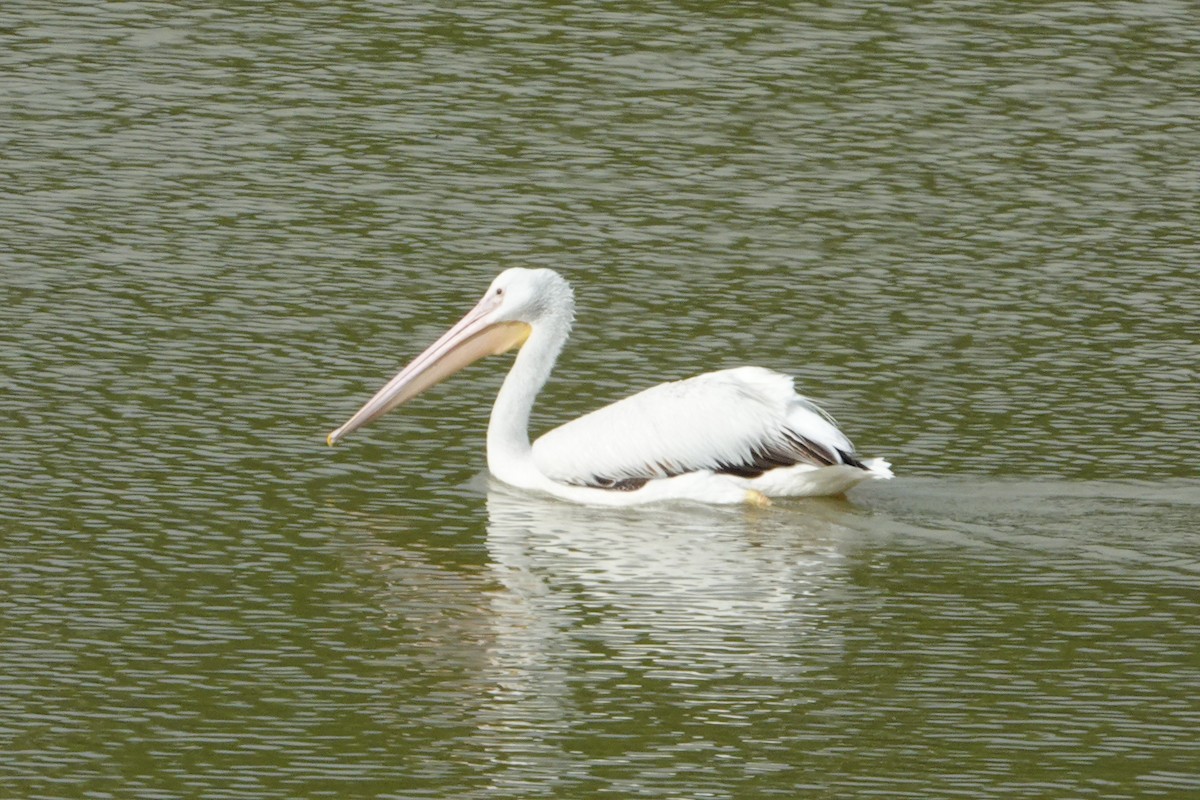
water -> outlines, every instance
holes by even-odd
[[[1200,593],[1195,213],[1198,21],[1189,3],[1031,9],[945,3],[839,8],[416,6],[175,8],[140,2],[75,7],[28,1],[0,11],[2,369],[0,477],[0,797],[315,797],[1181,797],[1199,788]],[[513,265],[557,267],[576,285],[577,330],[534,417],[538,430],[663,379],[752,362],[789,372],[837,416],[864,454],[889,456],[901,477],[839,501],[784,502],[765,510],[682,508],[598,511],[515,496],[480,475],[486,412],[506,364],[482,364],[332,451],[322,437],[474,301],[496,271]]]

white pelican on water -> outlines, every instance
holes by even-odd
[[[839,495],[864,480],[893,477],[884,459],[859,460],[849,440],[817,405],[794,391],[792,377],[762,368],[744,366],[657,385],[556,428],[530,444],[528,424],[532,407],[570,333],[574,312],[573,294],[567,282],[554,270],[512,268],[501,273],[470,312],[393,378],[326,441],[331,445],[482,357],[520,348],[495,401],[487,431],[487,460],[490,473],[504,483],[585,504],[624,505],[679,499],[705,502],[767,504],[772,496]]]

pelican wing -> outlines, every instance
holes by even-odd
[[[852,443],[815,404],[794,392],[792,377],[761,368],[747,367],[702,374],[685,380],[660,384],[549,431],[533,444],[533,458],[539,470],[552,479],[571,484],[623,489],[637,488],[647,480],[703,470],[753,477],[776,467],[805,463],[820,466],[836,464],[862,465],[854,459]]]

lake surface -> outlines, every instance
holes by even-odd
[[[0,10],[0,287],[3,291],[0,497],[0,796],[29,798],[1186,797],[1200,790],[1200,248],[1197,243],[1200,16],[1192,3],[1006,5],[939,2],[823,8],[704,5],[276,5],[185,8],[138,2],[75,6],[26,0]],[[661,380],[749,363],[785,371],[838,418],[864,455],[889,457],[899,477],[834,500],[780,502],[768,509],[669,507],[601,511],[515,494],[482,475],[485,420],[508,360],[486,361],[332,450],[323,437],[475,301],[495,273],[509,266],[554,266],[574,283],[579,308],[575,334],[534,415],[537,432]]]

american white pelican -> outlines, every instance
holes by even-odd
[[[490,473],[507,484],[586,504],[623,505],[674,499],[719,503],[767,504],[770,496],[838,495],[866,479],[892,477],[889,464],[881,459],[859,461],[849,440],[817,405],[794,391],[792,378],[763,368],[747,367],[718,371],[655,386],[554,429],[531,444],[527,429],[532,406],[568,337],[574,317],[574,296],[567,282],[554,270],[511,268],[500,274],[472,310],[389,382],[326,441],[331,445],[482,357],[520,348],[494,403],[487,432],[487,460]]]

